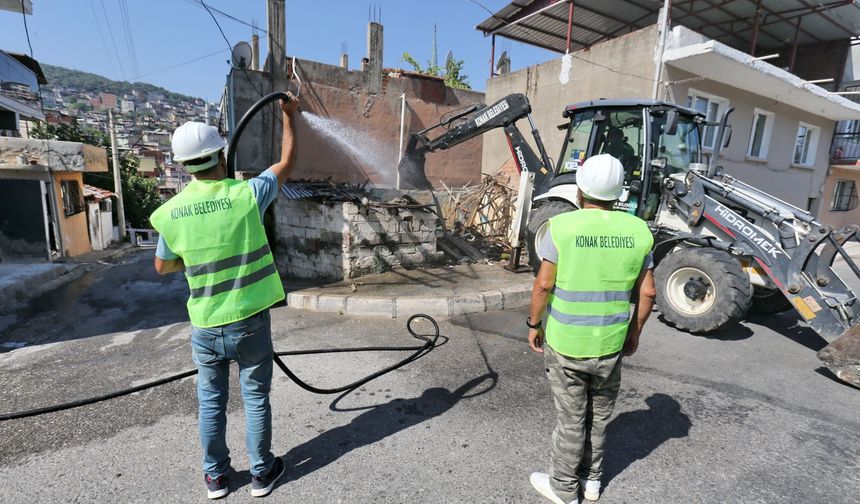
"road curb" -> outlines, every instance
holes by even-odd
[[[525,307],[530,303],[531,285],[505,287],[501,289],[476,292],[459,293],[443,296],[375,296],[371,294],[328,294],[316,292],[312,289],[290,292],[287,296],[288,307],[316,312],[346,314],[352,316],[399,318],[406,318],[416,313],[423,313],[440,319],[464,314]]]
[[[26,279],[13,285],[0,290],[0,314],[8,313],[18,308],[29,300],[78,278],[86,271],[82,264],[63,263],[65,264],[56,263],[57,267]]]

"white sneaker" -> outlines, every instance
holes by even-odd
[[[554,503],[555,504],[565,504],[565,502],[555,494],[550,485],[550,476],[546,473],[535,472],[530,475],[530,482],[537,492]],[[566,504],[579,504],[578,499],[575,499]]]
[[[582,478],[580,480],[580,485],[583,489],[584,498],[591,501],[596,501],[599,499],[600,495],[601,482],[598,480],[586,480]]]

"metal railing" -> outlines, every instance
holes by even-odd
[[[845,132],[843,133],[835,133],[831,144],[830,157],[832,161],[860,160],[860,132]]]

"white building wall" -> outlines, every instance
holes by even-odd
[[[727,99],[730,106],[736,108],[728,119],[733,131],[730,145],[721,152],[720,164],[725,167],[725,172],[787,201],[798,207],[818,213],[829,163],[829,149],[835,125],[835,121],[798,109],[772,99],[709,80],[691,80],[697,76],[667,66],[665,72],[666,80],[681,83],[668,87],[667,100],[685,105],[692,90]],[[755,159],[747,155],[753,123],[754,112],[756,108],[773,114],[773,122],[766,160]],[[792,161],[799,126],[801,122],[818,128],[814,162],[808,167],[795,165]],[[811,199],[814,207],[808,208]]]

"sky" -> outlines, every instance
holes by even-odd
[[[90,72],[117,80],[131,80],[134,75],[141,75],[138,80],[211,101],[219,101],[229,67],[227,45],[210,16],[196,0],[33,0],[33,15],[26,18],[34,58],[41,62]],[[474,89],[483,90],[489,73],[490,38],[475,30],[475,26],[491,15],[484,7],[494,12],[505,6],[509,0],[286,0],[287,53],[291,56],[331,64],[338,64],[342,45],[346,45],[351,69],[357,69],[366,53],[366,35],[369,13],[375,6],[384,28],[384,67],[409,67],[401,60],[403,52],[408,52],[424,65],[431,58],[434,22],[437,26],[438,58],[441,65],[450,49],[456,58],[464,61],[464,71]],[[266,0],[205,0],[207,4],[245,21],[266,28]],[[560,57],[556,53],[497,37],[496,59],[506,49],[515,69]],[[0,10],[0,50],[29,53],[22,15]],[[250,40],[252,28],[215,14],[231,45],[241,40]],[[134,51],[130,53],[123,18],[129,21]],[[266,39],[261,32],[261,64],[265,57]],[[123,5],[127,6],[127,16],[123,17]]]

